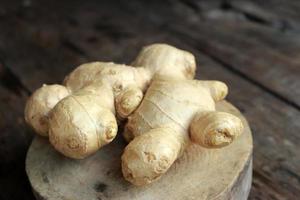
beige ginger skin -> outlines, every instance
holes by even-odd
[[[110,143],[116,135],[118,127],[116,117],[123,119],[127,118],[139,105],[143,97],[143,93],[147,88],[153,77],[163,77],[167,73],[180,79],[184,80],[193,78],[195,70],[195,60],[193,55],[187,52],[165,44],[156,44],[145,47],[141,52],[141,55],[131,64],[135,67],[106,62],[94,62],[81,65],[68,75],[65,79],[63,85],[44,85],[33,93],[27,102],[25,109],[25,120],[38,134],[49,138],[50,142],[54,148],[66,156],[77,159],[85,158],[98,150],[104,145]],[[176,66],[176,70],[169,72],[167,68],[161,68],[161,65],[172,67]]]
[[[153,79],[140,105],[134,113],[129,116],[125,129],[124,136],[129,143],[125,149],[122,158],[122,171],[125,179],[135,185],[140,186],[148,184],[160,178],[171,166],[183,152],[188,144],[193,142],[207,148],[220,148],[230,144],[243,132],[243,125],[240,119],[232,114],[216,111],[215,103],[225,98],[227,94],[228,90],[226,85],[219,81],[210,81],[190,80],[183,78],[186,77],[175,65],[167,65],[167,61],[163,62],[161,59],[169,60],[167,56],[160,59],[160,69],[166,73],[158,76],[154,75]],[[141,66],[149,65],[155,61],[154,56],[160,56],[157,49],[149,49],[145,52],[141,52],[136,61],[134,62]],[[151,61],[147,60],[149,55],[151,55]]]

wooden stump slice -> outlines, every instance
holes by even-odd
[[[224,200],[232,199],[235,200],[246,200],[248,196],[251,185],[252,175],[252,138],[250,129],[246,121],[236,108],[224,101],[217,105],[218,111],[225,111],[234,114],[242,119],[245,126],[245,130],[241,137],[234,141],[230,146],[220,149],[206,149],[196,145],[191,145],[162,178],[152,184],[142,187],[137,187],[124,180],[121,171],[120,161],[121,155],[126,144],[120,135],[110,144],[101,149],[94,155],[83,160],[73,160],[65,157],[54,150],[46,138],[36,137],[32,143],[27,155],[26,166],[26,170],[32,187],[37,199],[54,200],[150,200]]]

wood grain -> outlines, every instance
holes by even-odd
[[[28,153],[26,163],[26,168],[32,187],[38,198],[47,200],[54,199],[60,200],[61,199],[112,199],[137,199],[142,200],[155,199],[160,200],[166,199],[183,200],[199,199],[216,200],[235,199],[246,200],[251,186],[252,172],[252,138],[251,133],[246,121],[238,111],[233,106],[226,102],[222,102],[217,105],[217,110],[229,112],[241,118],[246,128],[242,136],[229,146],[222,149],[206,149],[194,144],[188,148],[184,154],[161,179],[150,185],[142,187],[136,187],[125,181],[122,175],[120,165],[120,158],[125,146],[124,141],[120,137],[111,144],[102,149],[92,156],[86,159],[78,161],[69,159],[61,155],[53,149],[45,139],[40,137],[36,137],[31,146]]]

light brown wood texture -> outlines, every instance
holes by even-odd
[[[217,106],[217,110],[229,112],[236,115],[242,119],[246,128],[242,136],[231,145],[221,149],[206,149],[196,145],[191,145],[182,156],[161,179],[147,186],[141,187],[136,187],[125,181],[122,175],[120,165],[120,159],[125,143],[121,136],[89,158],[82,160],[75,160],[69,159],[59,154],[51,147],[46,139],[39,137],[35,138],[27,154],[26,166],[26,170],[34,192],[37,198],[49,200],[72,199],[106,200],[129,199],[147,200],[154,199],[190,200],[194,199],[201,200],[223,200],[231,199],[246,200],[248,196],[251,184],[252,176],[252,137],[250,129],[246,121],[236,108],[223,100]]]

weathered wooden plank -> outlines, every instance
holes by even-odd
[[[23,91],[18,95],[0,85],[0,155],[0,186],[1,190],[0,195],[0,199],[21,199],[32,200],[33,196],[30,187],[25,171],[25,167],[24,165],[26,153],[32,138],[33,134],[26,126],[23,117],[23,108],[26,96]],[[3,77],[3,69],[0,65],[0,76]]]

